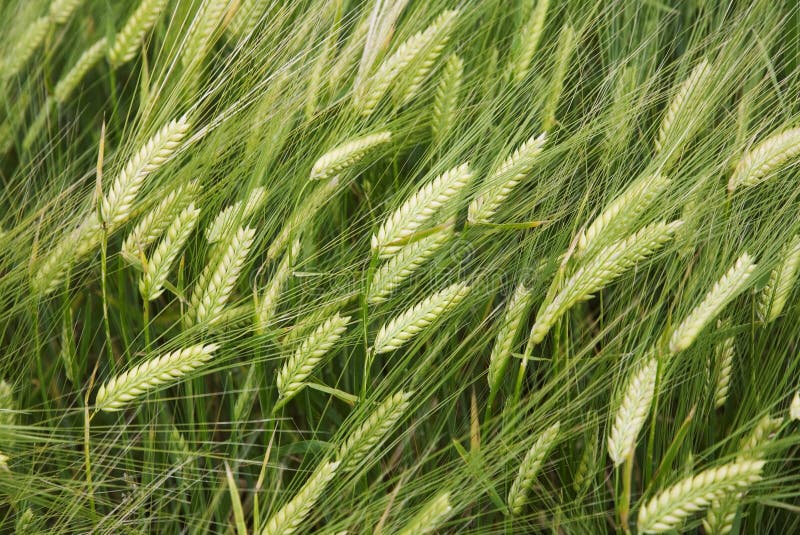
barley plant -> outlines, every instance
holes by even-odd
[[[105,534],[596,534],[693,533],[700,534],[800,533],[800,6],[793,1],[459,0],[5,0],[0,9],[0,533]]]

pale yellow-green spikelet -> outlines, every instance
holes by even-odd
[[[577,252],[581,254],[598,242],[609,242],[617,240],[629,232],[638,222],[641,216],[666,189],[671,184],[671,180],[660,175],[644,177],[636,181],[606,206],[603,210],[580,235],[577,244]]]
[[[435,497],[427,504],[404,526],[398,531],[398,535],[424,535],[429,534],[438,529],[445,520],[449,517],[452,512],[452,506],[450,502],[450,492],[443,492]]]
[[[151,359],[111,379],[99,388],[95,400],[96,409],[108,412],[118,411],[125,408],[134,400],[145,393],[158,387],[167,385],[175,382],[185,375],[206,364],[212,357],[212,353],[219,347],[215,344],[206,345],[198,344]]]
[[[342,462],[341,471],[348,472],[354,470],[364,461],[374,457],[377,446],[393,428],[407,411],[413,392],[400,391],[384,400],[381,404],[377,406],[367,419],[349,436],[339,450],[337,458]]]
[[[84,0],[53,0],[49,7],[49,13],[50,17],[55,24],[64,24],[70,18],[72,14]]]
[[[475,198],[470,203],[468,209],[468,221],[473,224],[490,222],[499,208],[519,182],[523,180],[533,167],[546,141],[546,132],[537,136],[533,136],[519,146],[506,160],[486,178]]]
[[[546,19],[549,4],[549,0],[538,0],[523,28],[516,32],[514,42],[512,46],[512,56],[509,68],[514,81],[518,83],[527,77],[532,62],[540,43]]]
[[[241,0],[240,4],[230,22],[226,28],[226,30],[235,36],[245,36],[251,33],[262,18],[266,14],[267,10],[271,3],[271,0]]]
[[[706,325],[716,317],[723,308],[745,288],[746,284],[756,267],[748,254],[744,253],[729,270],[712,288],[705,297],[679,325],[674,331],[670,339],[669,349],[673,353],[677,353],[686,349],[692,344]]]
[[[682,224],[682,220],[668,223],[662,222],[655,223],[643,228],[634,234],[602,249],[586,264],[576,271],[563,285],[560,291],[553,298],[544,300],[539,309],[530,336],[530,344],[537,344],[542,341],[554,323],[573,306],[592,297],[594,293],[608,285],[628,270],[654,253],[670,240]]]
[[[332,149],[321,156],[313,165],[310,176],[310,180],[324,180],[333,176],[356,164],[372,149],[391,140],[391,131],[381,131],[351,140]]]
[[[740,186],[747,187],[756,185],[765,180],[800,154],[800,128],[794,128],[773,135],[764,140],[753,149],[745,153],[737,165],[728,182],[728,190],[733,191]]]
[[[164,237],[156,247],[147,261],[139,283],[139,290],[144,299],[150,301],[157,299],[164,292],[164,284],[175,260],[183,250],[185,244],[195,227],[199,216],[200,210],[194,207],[194,203],[190,203],[182,212],[178,214],[168,228]]]
[[[342,316],[337,313],[322,324],[309,336],[304,340],[284,365],[278,374],[276,382],[281,398],[276,408],[283,405],[299,393],[305,386],[305,382],[317,365],[334,345],[345,331],[350,318],[349,316]]]
[[[431,127],[434,140],[439,143],[444,141],[452,129],[458,112],[459,93],[461,88],[463,73],[463,61],[457,54],[451,54],[446,61],[436,88],[431,115]]]
[[[242,221],[254,215],[262,206],[267,198],[267,190],[263,187],[256,187],[249,193],[245,202],[237,201],[219,212],[205,232],[206,238],[209,243],[215,243],[227,236],[230,232],[235,230]]]
[[[182,63],[187,66],[202,61],[213,44],[214,33],[218,30],[225,17],[230,0],[204,0],[193,20],[181,57]]]
[[[715,359],[715,364],[714,368],[716,373],[714,395],[715,408],[720,408],[724,405],[727,399],[729,391],[735,353],[735,337],[731,336],[725,338],[714,347]],[[730,321],[723,321],[719,320],[717,324],[717,331],[730,328]]]
[[[442,315],[456,306],[466,297],[471,287],[462,281],[452,285],[426,298],[382,326],[374,340],[373,349],[376,354],[385,353],[400,348]]]
[[[260,535],[290,535],[296,533],[304,520],[311,511],[327,485],[336,473],[339,465],[338,461],[324,463],[318,467],[309,479],[291,501],[286,504],[270,518],[262,530]]]
[[[703,87],[707,84],[712,73],[711,66],[704,57],[693,69],[674,94],[662,119],[655,144],[655,152],[659,153],[671,143],[682,142],[689,138],[698,125],[694,114],[697,110]]]
[[[800,264],[800,235],[795,235],[790,242],[783,247],[779,264],[772,270],[767,284],[759,294],[758,309],[758,314],[761,321],[766,324],[770,323],[779,317],[784,309],[792,289],[796,281]]]
[[[520,465],[517,476],[511,486],[507,500],[510,514],[515,516],[520,514],[528,500],[528,494],[547,456],[557,441],[560,430],[560,421],[546,429],[528,451]]]
[[[14,426],[17,420],[17,405],[12,386],[5,380],[0,380],[0,426]]]
[[[404,244],[403,242],[419,230],[443,206],[457,197],[463,188],[470,182],[472,174],[466,162],[443,173],[433,180],[423,186],[416,192],[399,208],[388,217],[381,226],[376,234],[372,236],[371,244],[373,252],[377,253],[383,258],[387,258],[397,253]]]
[[[640,533],[663,533],[679,529],[687,517],[706,508],[714,501],[731,492],[742,491],[761,479],[761,472],[765,462],[761,460],[737,460],[737,461],[701,472],[697,475],[691,476],[662,491],[650,500],[638,511],[638,528]]]
[[[97,41],[82,54],[75,64],[58,82],[53,91],[53,97],[58,104],[62,104],[66,103],[72,93],[81,82],[87,73],[105,56],[107,48],[107,41],[104,36]]]
[[[298,256],[300,249],[300,240],[296,238],[290,249],[285,253],[283,258],[263,292],[259,296],[256,311],[256,331],[262,334],[267,331],[271,324],[278,306],[281,292],[292,274],[291,269]]]
[[[511,355],[517,335],[528,310],[532,296],[531,292],[520,282],[508,301],[498,332],[496,340],[491,352],[487,377],[491,393],[497,392],[501,383]]]
[[[791,420],[796,421],[800,420],[800,392],[796,392],[793,397],[790,406],[789,416]]]
[[[133,59],[139,50],[145,36],[152,28],[167,5],[167,0],[141,0],[140,4],[127,20],[123,27],[116,34],[108,52],[109,61],[113,66],[119,66]]]
[[[18,40],[15,45],[0,64],[0,72],[3,78],[9,78],[14,76],[20,72],[25,66],[34,53],[40,46],[51,29],[52,25],[52,21],[48,14],[39,18],[29,25],[25,32],[24,37]]]
[[[616,411],[613,424],[607,440],[608,452],[615,466],[620,466],[635,448],[638,436],[651,409],[658,370],[658,361],[651,351],[640,366],[632,372],[620,403]]]
[[[551,131],[556,124],[556,113],[563,89],[563,85],[566,78],[577,41],[577,36],[575,30],[570,24],[566,24],[561,30],[555,55],[555,62],[550,83],[547,97],[544,103],[541,115],[542,119],[542,129],[545,131]]]

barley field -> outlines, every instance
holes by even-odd
[[[592,534],[786,534],[800,531],[800,6],[789,0],[124,0],[3,0],[0,8],[0,533],[35,534]]]

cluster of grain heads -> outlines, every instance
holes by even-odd
[[[530,69],[531,64],[538,49],[542,36],[548,10],[549,0],[538,0],[528,19],[521,30],[515,33],[514,43],[512,45],[512,56],[509,66],[509,70],[514,81],[518,83],[525,79]]]
[[[262,334],[266,332],[270,326],[278,306],[281,294],[292,273],[292,268],[300,252],[300,240],[296,238],[292,245],[286,253],[274,272],[268,284],[258,297],[258,302],[256,305],[255,326],[258,333]]]
[[[671,180],[660,175],[648,175],[634,182],[610,203],[604,207],[602,211],[585,230],[580,233],[576,248],[579,254],[584,253],[597,243],[610,242],[619,239],[628,233],[639,221],[641,216],[667,188],[671,184]]]
[[[434,141],[441,144],[447,137],[453,126],[457,113],[459,95],[462,83],[463,71],[463,61],[457,54],[451,54],[445,62],[434,96],[434,100],[431,115],[431,128]]]
[[[321,156],[313,165],[310,176],[310,180],[325,180],[355,165],[371,150],[390,141],[392,132],[386,131],[381,131],[351,140],[332,149]]]
[[[339,461],[329,461],[319,466],[295,496],[269,519],[261,532],[261,535],[290,535],[296,532],[304,520],[311,511],[328,484],[336,473],[339,466]]]
[[[215,344],[202,345],[198,344],[151,359],[111,379],[99,388],[95,400],[96,409],[109,412],[122,410],[132,401],[141,395],[158,387],[171,384],[187,374],[206,364],[212,357],[213,352],[219,347]]]
[[[732,192],[739,187],[748,187],[756,185],[768,178],[776,171],[800,154],[800,128],[794,128],[771,136],[743,155],[730,178],[728,184],[728,191]]]
[[[245,201],[237,201],[220,211],[210,225],[206,228],[205,235],[208,242],[213,244],[225,238],[231,231],[235,230],[242,221],[251,217],[258,211],[267,199],[267,190],[262,187],[255,187],[248,195]]]
[[[62,24],[66,23],[77,8],[84,0],[53,0],[49,7],[49,13],[50,17],[55,24]]]
[[[469,182],[473,176],[466,162],[443,173],[414,193],[405,203],[386,219],[376,234],[372,236],[371,244],[373,252],[377,253],[383,258],[387,258],[395,254],[402,248],[403,242],[407,240],[429,221],[438,210],[458,196],[461,191]]]
[[[659,153],[668,148],[670,144],[675,143],[679,145],[686,141],[699,126],[696,116],[700,102],[703,97],[703,91],[712,74],[711,65],[704,57],[694,68],[690,74],[680,86],[672,98],[662,119],[655,144],[655,152]],[[679,153],[679,146],[671,147],[675,153]]]
[[[112,66],[119,66],[133,59],[140,47],[146,35],[154,25],[168,3],[167,0],[142,0],[137,8],[127,20],[121,29],[115,35],[108,52],[108,57]]]
[[[668,223],[660,222],[644,227],[634,234],[602,249],[590,261],[575,272],[563,285],[561,289],[556,295],[542,303],[536,317],[530,336],[530,344],[537,344],[541,342],[554,323],[575,304],[590,299],[594,293],[602,289],[635,265],[654,253],[670,240],[682,224],[681,220]]]
[[[195,227],[201,211],[191,203],[183,211],[178,214],[168,228],[164,237],[156,247],[144,266],[143,272],[139,284],[139,289],[143,299],[150,301],[154,300],[160,296],[164,290],[163,286],[175,260],[181,252],[188,239]]]
[[[491,352],[487,378],[490,389],[490,400],[493,400],[502,382],[517,336],[530,305],[532,293],[520,282],[508,301],[501,321],[496,340]]]
[[[702,330],[719,314],[721,310],[743,290],[756,267],[748,254],[744,253],[729,270],[712,288],[705,297],[675,329],[670,339],[669,348],[672,353],[677,353],[690,347]]]
[[[716,408],[722,408],[727,400],[730,384],[735,354],[735,336],[730,336],[725,338],[715,346],[714,351],[715,370],[716,374],[714,389],[714,403]],[[717,328],[718,331],[729,329],[731,321],[718,321]]]
[[[491,172],[482,185],[478,193],[468,206],[468,221],[474,224],[490,222],[500,206],[507,198],[516,185],[531,171],[546,140],[546,132],[536,136],[532,136],[522,144],[497,168]]]
[[[507,501],[510,514],[515,516],[520,514],[528,500],[528,494],[545,459],[557,441],[560,430],[560,422],[557,422],[544,431],[528,451],[520,465],[517,475],[510,489]]]
[[[556,124],[556,113],[561,97],[563,91],[563,87],[577,42],[577,34],[570,23],[564,25],[559,35],[557,47],[555,54],[555,62],[546,99],[541,113],[542,129],[546,131],[551,131]]]
[[[414,85],[422,83],[432,65],[431,57],[435,61],[433,54],[438,55],[455,23],[458,14],[457,10],[449,10],[442,13],[427,29],[412,36],[398,47],[395,53],[385,59],[374,74],[357,90],[355,103],[357,108],[364,117],[372,114],[388,89],[394,85],[396,80],[413,65],[417,68],[413,78],[404,85],[404,94],[400,97],[404,100],[413,96]]]
[[[53,99],[60,105],[65,104],[74,90],[76,89],[86,75],[106,54],[107,50],[107,40],[104,36],[97,41],[87,49],[82,54],[71,69],[58,81],[53,91]]]
[[[450,500],[450,492],[443,492],[432,499],[404,526],[398,531],[398,535],[425,535],[435,532],[447,519],[451,514],[453,509]]]
[[[293,354],[284,364],[277,377],[276,384],[281,398],[273,409],[277,410],[299,393],[306,385],[305,381],[313,372],[317,365],[345,332],[350,316],[342,316],[337,313],[321,325],[303,341]]]
[[[218,322],[242,270],[253,243],[255,235],[255,229],[248,227],[241,227],[223,244],[213,250],[208,262],[195,283],[190,302],[190,308],[184,317],[187,324],[200,324],[211,325]]]
[[[373,348],[374,354],[379,354],[389,352],[399,348],[441,316],[458,305],[469,293],[470,286],[463,282],[459,282],[429,296],[383,325],[375,337]]]
[[[51,30],[53,21],[49,15],[44,15],[35,20],[25,31],[25,37],[20,39],[0,64],[0,73],[3,79],[7,79],[12,77],[19,73],[25,66]]]
[[[658,359],[651,353],[631,374],[619,405],[616,411],[613,424],[607,440],[608,452],[615,466],[620,466],[635,449],[637,438],[649,413],[653,399],[658,369]]]
[[[352,471],[375,454],[378,445],[395,426],[399,420],[403,417],[408,409],[413,392],[401,391],[386,398],[370,415],[359,428],[354,431],[346,440],[339,450],[337,458],[341,463],[341,471],[346,472]]]
[[[782,313],[795,282],[800,268],[800,235],[795,235],[790,242],[783,247],[779,263],[771,272],[767,285],[761,291],[758,303],[758,314],[761,321],[766,324],[771,323]]]

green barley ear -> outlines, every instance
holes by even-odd
[[[796,235],[783,248],[779,265],[772,270],[767,284],[760,293],[758,304],[758,316],[764,324],[772,323],[783,311],[793,286],[795,284],[800,266],[800,235]]]
[[[341,461],[341,471],[348,472],[354,470],[360,463],[374,455],[375,449],[383,438],[390,432],[407,411],[413,392],[405,392],[401,391],[385,399],[370,415],[359,428],[354,431],[346,440],[338,452],[337,459]]]
[[[371,244],[373,252],[377,252],[382,258],[387,258],[398,252],[402,246],[402,241],[410,237],[444,205],[455,198],[459,193],[469,182],[472,176],[469,166],[465,163],[443,173],[433,180],[422,187],[415,193],[383,223],[376,234],[372,236]]]
[[[431,116],[431,127],[434,141],[440,144],[444,141],[452,128],[458,111],[458,99],[463,77],[463,61],[457,54],[451,54],[446,61],[436,88]]]
[[[316,366],[334,345],[345,331],[350,318],[349,316],[341,316],[337,313],[326,321],[304,340],[294,353],[283,366],[278,374],[276,383],[281,399],[275,407],[276,410],[297,395],[305,386],[305,381],[311,374]]]
[[[632,183],[628,188],[606,206],[603,210],[580,235],[577,244],[577,251],[582,254],[593,245],[602,239],[612,241],[620,238],[629,232],[632,227],[636,225],[640,217],[668,187],[672,181],[660,175],[645,177]]]
[[[443,230],[404,246],[396,254],[381,266],[375,273],[369,287],[369,291],[367,299],[368,303],[373,304],[384,302],[393,291],[418,269],[421,265],[438,251],[452,237],[452,230]]]
[[[450,502],[450,492],[444,492],[438,495],[427,504],[404,526],[399,530],[398,535],[422,535],[429,534],[437,530],[440,526],[450,515],[452,511],[452,506]]]
[[[670,240],[682,224],[682,220],[668,223],[662,222],[655,223],[643,228],[631,236],[601,249],[591,261],[579,269],[564,284],[561,290],[551,299],[544,301],[539,309],[534,326],[531,331],[529,344],[539,344],[555,322],[575,304],[589,299],[597,292],[612,282],[628,270],[654,253]]]
[[[716,376],[714,394],[715,409],[723,407],[727,399],[735,354],[735,337],[731,336],[726,338],[716,345],[714,349],[715,357],[715,364]],[[722,330],[730,327],[730,321],[724,322],[720,320],[717,324],[717,330]]]
[[[523,27],[519,31],[515,33],[515,38],[511,52],[512,56],[509,68],[514,81],[518,83],[527,77],[531,63],[538,49],[546,20],[547,12],[549,4],[549,0],[538,0],[535,7]]]
[[[175,154],[190,126],[187,118],[183,115],[180,119],[171,121],[155,134],[137,153],[133,155],[124,168],[116,177],[109,191],[103,198],[101,202],[101,212],[103,220],[110,232],[127,221],[133,212],[133,204],[146,178],[160,168]]]
[[[294,264],[300,251],[300,240],[296,239],[289,250],[285,253],[283,258],[263,292],[259,297],[259,301],[256,310],[256,331],[262,334],[266,332],[273,320],[283,288],[291,275],[291,268]]]
[[[25,66],[34,53],[42,43],[52,28],[52,19],[48,16],[42,16],[36,20],[27,28],[24,38],[18,41],[14,47],[8,54],[0,66],[0,73],[2,73],[2,78],[7,79],[12,77],[19,73]]]
[[[259,21],[266,12],[271,3],[270,0],[242,0],[234,15],[227,26],[226,30],[234,36],[241,37],[248,35],[254,30]]]
[[[227,11],[229,0],[205,0],[202,4],[195,16],[181,57],[182,63],[186,66],[199,62],[206,56],[213,43],[214,33],[222,23]]]
[[[480,188],[479,192],[469,205],[468,212],[468,221],[473,224],[480,223],[489,223],[501,205],[506,199],[517,184],[526,177],[533,167],[546,141],[546,132],[536,136],[532,136],[522,144],[496,169],[490,174]]]
[[[215,243],[225,238],[228,233],[237,227],[241,221],[254,215],[261,207],[267,199],[267,190],[262,187],[256,187],[249,194],[245,202],[237,201],[220,211],[205,232],[206,238],[209,243]]]
[[[764,461],[738,460],[737,461],[701,472],[685,479],[659,493],[640,509],[638,517],[638,528],[640,533],[662,533],[679,529],[684,520],[690,515],[707,507],[714,501],[732,492],[743,491],[752,484],[760,480]]]
[[[669,349],[673,354],[687,349],[694,341],[707,324],[717,316],[722,309],[742,291],[756,267],[748,254],[744,253],[721,279],[710,290],[701,303],[697,305],[681,324],[675,329],[670,339]]]
[[[703,58],[676,91],[662,119],[655,145],[655,152],[659,153],[666,148],[668,144],[688,139],[697,127],[697,121],[693,116],[700,104],[699,100],[703,93],[702,89],[708,82],[712,73],[711,67],[707,59]]]
[[[219,249],[220,254],[218,258],[212,257],[198,278],[193,290],[190,302],[190,308],[185,316],[185,322],[210,325],[218,322],[236,283],[252,246],[255,235],[255,228],[243,227],[230,237],[224,248]]]
[[[510,513],[515,516],[520,514],[528,499],[528,494],[543,463],[548,454],[555,444],[560,430],[560,423],[557,422],[544,431],[526,454],[520,465],[517,476],[512,485],[508,497],[508,505]]]
[[[95,42],[94,44],[84,51],[75,64],[58,82],[53,91],[53,96],[56,102],[60,105],[65,104],[74,90],[81,82],[87,73],[105,56],[107,49],[107,41],[105,37]]]
[[[389,142],[391,138],[391,132],[387,131],[376,132],[376,133],[357,138],[340,145],[322,155],[315,163],[312,168],[310,178],[312,180],[325,180],[356,164],[372,149],[378,146]]]
[[[758,184],[768,178],[776,171],[800,154],[800,127],[772,135],[763,141],[754,148],[743,155],[728,182],[728,191],[733,192],[738,186],[750,187]]]
[[[519,331],[530,305],[532,294],[521,282],[517,287],[507,303],[494,346],[491,353],[487,377],[490,389],[490,398],[492,398],[499,388],[502,381]]]
[[[16,424],[17,414],[17,406],[12,387],[6,380],[0,380],[0,426],[12,426]]]
[[[559,35],[557,48],[555,54],[555,63],[547,97],[545,101],[541,116],[542,118],[542,129],[550,132],[556,123],[556,113],[563,89],[563,86],[577,42],[577,36],[574,29],[570,24],[566,24],[562,29]]]
[[[620,466],[634,450],[638,436],[647,418],[653,400],[658,368],[658,362],[656,358],[650,355],[631,375],[619,406],[616,411],[614,422],[607,440],[608,452],[615,466]]]
[[[160,238],[174,220],[191,202],[198,188],[198,181],[192,181],[187,184],[180,186],[166,195],[153,210],[144,215],[124,241],[120,252],[123,258],[131,265],[141,268],[141,259],[146,248]]]
[[[449,10],[442,13],[427,29],[412,36],[398,47],[395,53],[383,61],[373,76],[365,82],[362,89],[356,93],[356,106],[360,111],[361,115],[368,116],[374,112],[381,99],[394,82],[408,67],[421,58],[427,57],[432,49],[441,41],[443,37],[448,35],[458,14],[457,10]],[[421,67],[425,66],[424,59]],[[404,96],[409,94],[407,90]]]
[[[374,341],[373,349],[376,354],[384,353],[398,349],[442,315],[457,306],[466,296],[469,292],[470,286],[463,282],[452,285],[440,291],[433,294],[402,313],[381,327]]]
[[[192,202],[183,211],[179,213],[168,228],[164,237],[159,243],[148,260],[146,266],[139,283],[139,290],[144,300],[151,301],[157,299],[164,291],[163,285],[175,260],[181,252],[185,244],[195,227],[201,210],[195,208]]]
[[[119,66],[133,59],[142,43],[146,34],[152,29],[167,4],[167,0],[143,0],[115,36],[108,53],[109,60],[112,66]]]
[[[800,420],[800,392],[796,392],[791,401],[790,406],[789,416],[791,420],[795,421]]]
[[[296,532],[303,521],[311,511],[327,485],[337,472],[339,462],[327,462],[316,469],[314,473],[290,502],[285,505],[271,517],[262,530],[260,535],[290,535]]]
[[[219,346],[215,344],[195,345],[160,356],[147,361],[113,378],[100,387],[96,395],[95,401],[96,409],[108,412],[118,411],[123,409],[132,401],[139,396],[160,386],[174,383],[182,377],[207,363],[212,358],[212,354]]]
[[[70,18],[72,14],[84,0],[54,0],[49,7],[49,14],[52,21],[56,24],[64,24]]]

